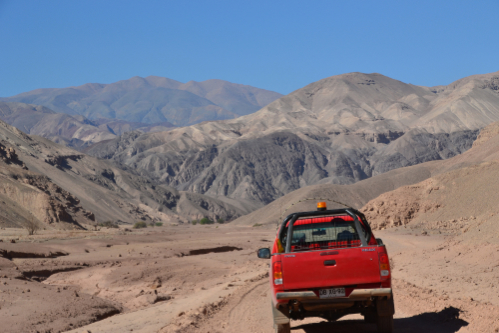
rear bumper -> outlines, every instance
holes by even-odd
[[[295,300],[300,301],[314,300],[335,301],[345,301],[349,300],[351,301],[372,299],[370,298],[375,297],[385,297],[392,298],[392,288],[377,288],[375,289],[354,289],[348,297],[343,297],[328,299],[320,299],[313,291],[291,292],[280,292],[276,293],[276,297],[277,301]]]

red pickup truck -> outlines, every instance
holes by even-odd
[[[273,249],[265,248],[258,250],[258,258],[271,259],[270,270],[270,282],[272,293],[272,308],[275,332],[280,333],[290,333],[290,320],[301,320],[307,317],[320,317],[330,321],[335,321],[348,314],[362,314],[367,323],[376,323],[380,333],[393,333],[394,300],[391,285],[391,272],[387,251],[381,240],[375,238],[367,221],[362,213],[352,208],[330,210],[326,210],[325,203],[319,203],[318,211],[294,213],[286,217],[278,231]]]

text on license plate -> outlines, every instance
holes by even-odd
[[[345,288],[333,288],[329,289],[320,289],[319,292],[319,296],[321,299],[328,298],[342,297],[346,296],[345,292]]]

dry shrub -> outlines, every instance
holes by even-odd
[[[28,235],[33,235],[41,229],[32,216],[24,225],[23,227],[28,231]]]
[[[135,223],[133,227],[134,229],[147,228],[147,224],[144,222],[140,221],[136,223]]]
[[[99,223],[99,226],[109,228],[119,228],[118,224],[116,222],[110,221],[105,221],[101,223]]]

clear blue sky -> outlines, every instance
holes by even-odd
[[[216,78],[272,90],[285,94],[325,77],[350,72],[377,72],[405,82],[429,86],[445,84],[469,75],[499,71],[498,0],[462,1],[403,1],[357,1],[229,0],[182,1],[70,0],[0,0],[0,96],[4,97],[38,88],[74,86],[90,82],[109,83],[135,76],[158,75],[184,82],[191,80],[199,81]]]

